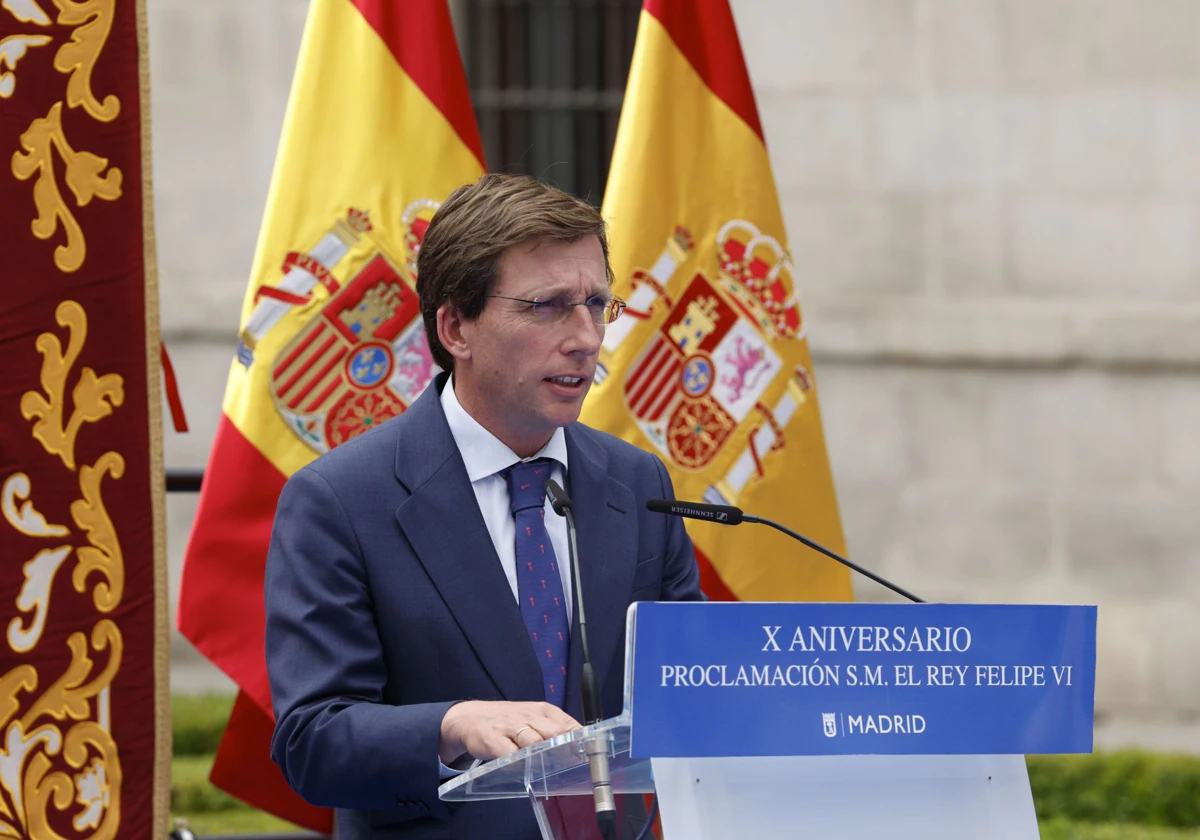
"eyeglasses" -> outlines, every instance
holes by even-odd
[[[543,300],[529,299],[500,295],[488,295],[487,297],[515,301],[527,305],[527,310],[536,320],[551,324],[560,324],[569,318],[575,307],[583,306],[587,308],[595,325],[605,325],[610,324],[620,317],[626,306],[626,302],[616,296],[593,295],[583,302],[571,302],[565,293]]]

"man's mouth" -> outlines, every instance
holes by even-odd
[[[568,387],[577,387],[585,381],[583,377],[573,376],[558,376],[554,377],[548,377],[546,381]]]

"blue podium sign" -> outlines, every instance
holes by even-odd
[[[886,754],[1003,754],[1086,753],[1092,751],[1097,614],[1095,606],[812,603],[647,603],[631,606],[630,707],[633,757],[697,757]]]

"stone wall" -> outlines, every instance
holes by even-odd
[[[945,600],[1096,603],[1100,605],[1097,711],[1167,719],[1200,715],[1200,234],[1200,41],[1200,5],[1180,0],[743,0],[734,4],[804,290],[830,448],[851,552],[856,559],[932,598]],[[878,598],[881,590],[866,583],[859,595]]]
[[[735,0],[734,4],[800,275],[830,448],[851,553],[856,559],[931,599],[1100,604],[1099,713],[1166,720],[1200,715],[1200,154],[1200,4],[1179,0]],[[167,436],[167,463],[202,467],[215,424],[306,7],[304,0],[155,0],[150,5],[156,203],[165,328],[194,432]],[[194,498],[170,498],[173,600]],[[180,685],[195,656],[177,643]],[[864,582],[860,598],[883,598],[882,590]]]

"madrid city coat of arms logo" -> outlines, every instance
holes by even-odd
[[[259,288],[254,309],[239,337],[238,360],[247,367],[263,362],[255,357],[265,338],[292,308],[318,305],[313,293],[319,284],[328,293],[319,308],[267,363],[270,367],[269,387],[274,406],[289,427],[311,448],[320,454],[404,411],[439,372],[426,343],[415,285],[416,258],[430,219],[438,204],[430,199],[412,203],[403,214],[405,260],[394,260],[365,211],[353,208],[307,252],[290,252],[283,261],[281,283]],[[333,273],[343,261],[354,268],[343,282]]]
[[[635,270],[626,318],[610,327],[603,344],[609,355],[624,343],[639,322],[667,314],[628,369],[622,383],[624,402],[644,434],[675,467],[698,472],[709,467],[740,428],[754,428],[729,474],[712,485],[704,498],[716,504],[730,504],[751,477],[764,475],[763,457],[785,445],[785,428],[812,388],[810,373],[801,365],[785,365],[783,345],[803,337],[803,323],[795,292],[790,259],[779,242],[745,220],[730,220],[715,236],[717,270],[712,277],[698,270],[675,297],[667,291],[673,274],[687,261],[694,245],[690,232],[678,226],[651,270]],[[763,402],[764,395],[782,376],[786,381],[782,397],[772,406]],[[596,382],[605,380],[609,370],[603,364],[597,371]]]

